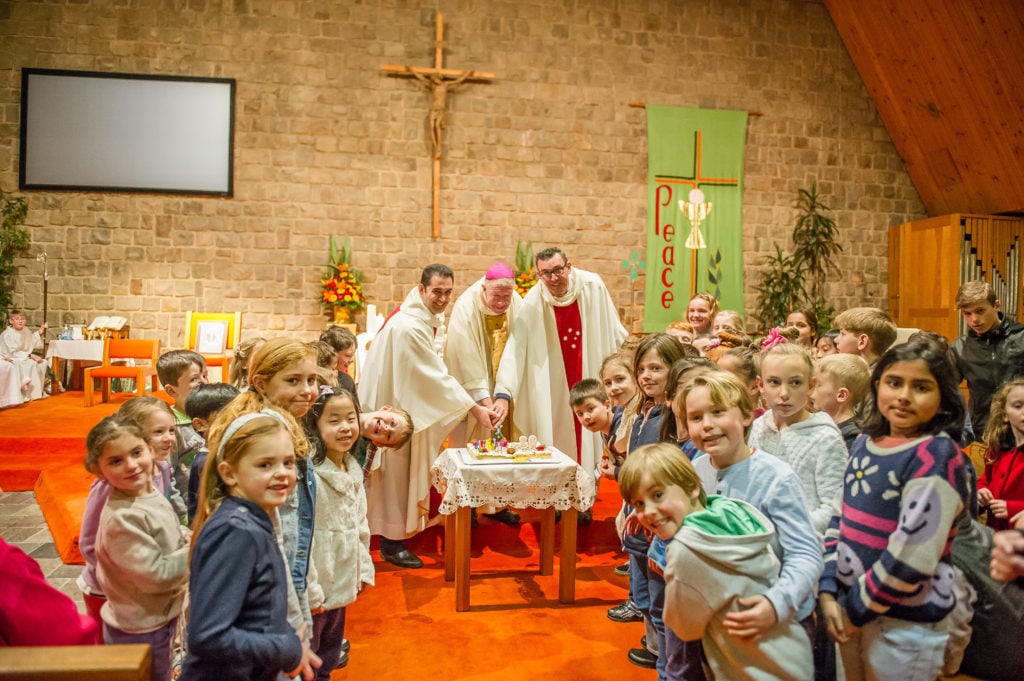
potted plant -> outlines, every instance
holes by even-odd
[[[345,237],[339,250],[332,235],[329,241],[329,258],[328,269],[321,279],[321,295],[320,304],[332,311],[334,323],[339,324],[351,323],[352,314],[358,311],[365,303],[362,287],[363,276],[361,272],[351,267],[350,258],[351,252],[349,238]]]
[[[6,312],[13,302],[15,265],[14,259],[27,253],[30,245],[30,232],[23,227],[27,216],[27,203],[23,197],[14,197],[0,189],[0,311]]]
[[[797,220],[792,233],[793,251],[787,257],[775,243],[775,254],[763,258],[767,267],[757,288],[758,296],[756,314],[765,330],[783,324],[789,312],[800,307],[809,306],[815,311],[819,329],[829,329],[835,309],[826,300],[825,291],[829,274],[839,270],[835,258],[843,249],[838,241],[839,231],[835,221],[825,213],[831,209],[820,200],[815,182],[810,189],[798,189]]]

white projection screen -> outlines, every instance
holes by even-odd
[[[21,125],[19,185],[22,190],[41,189],[214,195],[231,196],[233,192],[233,125],[235,80],[227,79],[173,77],[24,68],[22,72]]]

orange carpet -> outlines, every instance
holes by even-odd
[[[634,667],[626,658],[627,649],[638,646],[643,624],[617,624],[607,619],[605,609],[623,602],[628,579],[614,575],[613,567],[625,561],[615,536],[613,519],[620,503],[615,486],[605,483],[599,493],[592,524],[579,529],[575,604],[559,605],[557,545],[554,575],[539,576],[539,511],[523,510],[524,525],[516,529],[482,518],[472,537],[471,611],[455,613],[454,585],[444,580],[441,528],[430,528],[409,543],[427,564],[421,570],[401,570],[378,560],[376,586],[366,588],[347,613],[346,635],[352,642],[349,666],[332,674],[332,680],[353,679],[403,680],[430,676],[440,679],[512,681],[551,678],[560,681],[604,680],[626,681],[655,679],[655,672]],[[129,396],[89,408],[84,407],[82,392],[70,392],[0,412],[0,488],[10,491],[34,489],[62,559],[69,563],[82,562],[77,546],[78,529],[91,477],[82,466],[85,434],[100,418],[114,412]]]

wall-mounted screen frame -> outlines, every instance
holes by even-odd
[[[233,196],[234,99],[235,79],[202,78],[22,68],[19,187],[23,190],[62,190],[186,194]]]

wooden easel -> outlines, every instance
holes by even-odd
[[[431,93],[433,100],[429,118],[433,148],[432,194],[433,198],[432,227],[432,238],[439,238],[439,213],[440,163],[442,151],[442,140],[445,121],[447,94],[467,81],[489,82],[495,78],[494,73],[443,68],[443,15],[438,13],[436,19],[435,52],[434,67],[421,67],[402,65],[382,65],[382,70],[389,75],[415,78]]]

